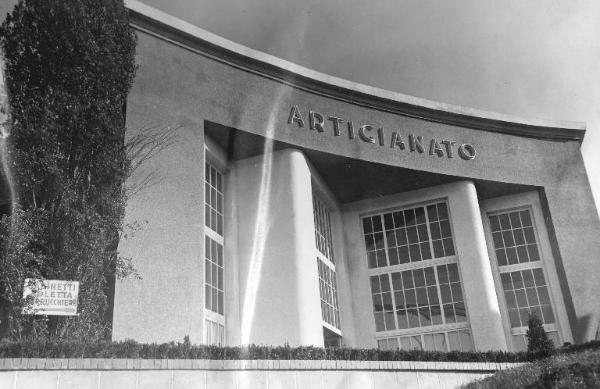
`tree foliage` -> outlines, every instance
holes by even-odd
[[[128,24],[127,13],[122,0],[20,0],[0,28],[0,44],[3,50],[10,108],[11,125],[7,155],[13,177],[16,206],[11,216],[3,218],[0,227],[2,254],[0,261],[0,299],[8,310],[10,327],[7,334],[12,338],[46,335],[75,338],[96,339],[106,337],[110,324],[106,322],[108,286],[113,274],[124,276],[132,272],[131,263],[117,254],[118,240],[123,231],[123,220],[126,197],[124,182],[131,171],[131,161],[127,154],[124,113],[127,94],[132,85],[136,67],[134,59],[136,39]],[[28,277],[80,281],[79,316],[64,318],[21,315],[23,279]]]

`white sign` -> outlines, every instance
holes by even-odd
[[[42,315],[49,315],[70,316],[77,315],[77,310],[79,286],[79,281],[48,280],[32,279],[25,279],[23,297],[26,301],[26,305],[23,309],[23,314]]]

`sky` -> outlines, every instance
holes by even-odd
[[[225,38],[321,72],[361,83],[432,100],[528,118],[586,122],[587,132],[581,149],[597,204],[600,204],[600,153],[594,151],[600,148],[600,1],[506,0],[501,2],[484,0],[372,0],[229,0],[143,0],[148,4]]]

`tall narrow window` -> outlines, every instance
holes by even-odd
[[[322,318],[325,327],[328,331],[326,337],[328,340],[334,338],[336,334],[340,335],[340,327],[339,312],[337,296],[337,288],[331,227],[331,216],[329,210],[316,194],[313,194],[313,212],[315,228],[315,240],[316,254],[319,278]]]
[[[457,257],[455,252],[447,204],[442,202],[367,216],[362,219],[367,265],[369,269],[376,337],[380,349],[419,349],[445,351],[452,350],[473,350],[473,344],[462,289]]]
[[[556,325],[555,317],[538,245],[537,231],[529,209],[524,209],[490,214],[489,218],[495,255],[499,271],[508,316],[511,328],[512,339],[515,350],[526,350],[526,342],[525,335],[530,317],[534,315],[541,320],[546,331],[555,344],[559,344],[558,329]]]
[[[204,246],[205,256],[204,268],[205,276],[205,344],[224,344],[224,324],[225,320],[224,313],[224,257],[223,253],[224,241],[224,191],[223,174],[211,164],[207,162],[205,166],[205,242]]]

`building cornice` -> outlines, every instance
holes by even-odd
[[[504,114],[437,102],[369,86],[321,73],[273,56],[244,46],[223,38],[140,2],[135,0],[125,0],[130,14],[130,23],[132,27],[197,53],[246,71],[287,84],[293,87],[334,99],[369,108],[424,120],[480,130],[557,141],[575,141],[582,142],[586,129],[585,123],[577,122],[552,121],[539,119],[526,119]]]

